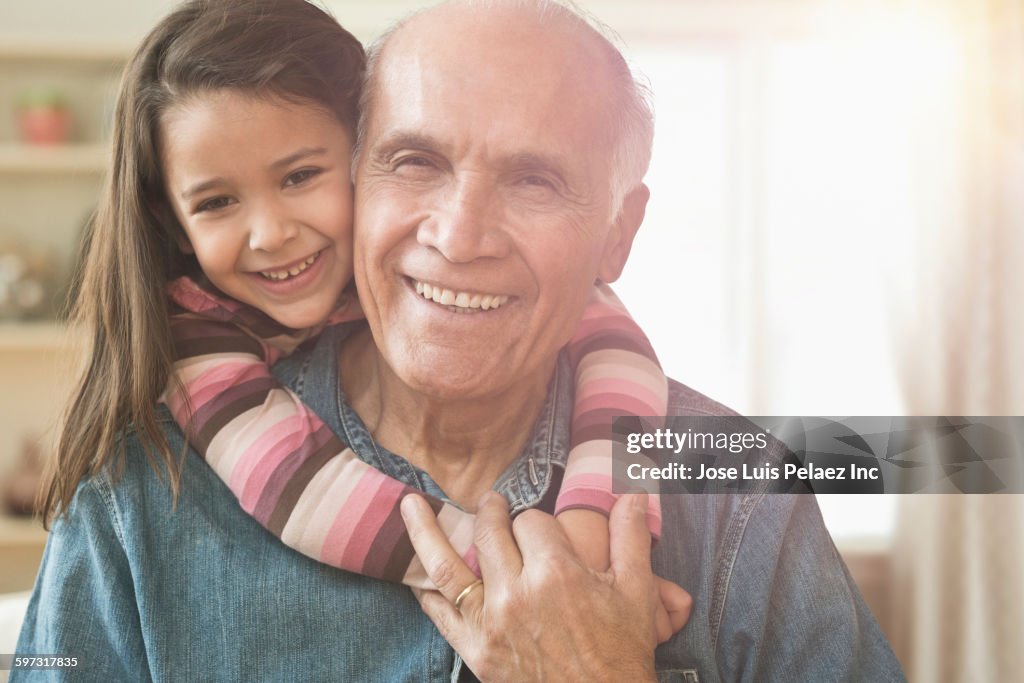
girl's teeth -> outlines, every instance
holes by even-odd
[[[296,276],[305,270],[314,263],[319,254],[318,253],[311,256],[297,266],[287,270],[273,271],[261,271],[260,275],[270,280],[279,281],[288,279]]]
[[[415,281],[415,289],[417,293],[427,299],[443,305],[456,312],[471,312],[475,310],[487,310],[496,309],[510,300],[507,295],[495,295],[465,292],[458,292],[420,281]]]

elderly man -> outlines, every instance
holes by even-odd
[[[617,279],[644,214],[648,193],[641,181],[650,155],[651,116],[618,51],[576,15],[548,3],[453,2],[413,18],[379,42],[373,52],[356,175],[356,277],[370,329],[350,337],[341,354],[342,383],[378,446],[403,455],[452,499],[470,508],[496,483],[518,510],[536,505],[565,459],[567,379],[558,352],[571,336],[593,281]],[[651,657],[649,586],[638,585],[647,550],[620,508],[613,517],[613,566],[603,585],[581,566],[549,517],[527,512],[510,525],[503,498],[493,495],[481,502],[476,541],[484,574],[483,590],[467,593],[475,578],[438,534],[428,510],[408,499],[403,509],[422,558],[443,592],[421,596],[423,608],[480,678],[648,680],[657,672],[676,672],[678,680],[894,680],[900,669],[836,554],[811,497],[767,496],[758,498],[664,496],[665,536],[654,553],[655,571],[693,591],[696,608],[688,627]],[[498,309],[467,316],[417,294],[418,282],[457,292],[490,294],[509,300]],[[722,407],[675,383],[669,399],[672,414],[716,414]],[[541,467],[537,482],[515,482]]]
[[[611,568],[603,573],[586,569],[546,508],[557,490],[568,452],[573,379],[563,353],[594,281],[617,279],[643,216],[648,191],[641,183],[651,144],[651,117],[617,51],[577,16],[555,5],[509,2],[454,2],[415,16],[387,36],[372,55],[356,171],[356,278],[368,322],[329,329],[314,346],[279,363],[274,370],[366,461],[404,483],[479,512],[475,539],[485,584],[478,586],[412,495],[402,507],[421,558],[441,590],[414,597],[407,588],[326,567],[281,545],[239,507],[218,476],[195,455],[184,460],[179,504],[130,437],[124,474],[115,487],[99,477],[81,484],[66,519],[53,529],[22,644],[38,655],[76,655],[87,680],[343,680],[347,681],[564,680],[895,680],[900,669],[836,553],[811,496],[663,496],[663,537],[652,554],[641,497],[623,497],[610,516]],[[687,627],[654,652],[654,572],[690,590],[694,607]],[[501,305],[472,314],[426,299],[416,291],[421,283],[458,293],[496,297]],[[671,414],[719,414],[724,408],[674,382],[668,399]],[[181,435],[168,420],[170,447],[181,449]]]

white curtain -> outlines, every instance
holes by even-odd
[[[1024,673],[1024,525],[1024,499],[1017,495],[909,495],[900,506],[895,546],[893,608],[896,620],[891,640],[911,682],[1019,681]]]
[[[1024,6],[1017,0],[935,0],[909,5],[912,10],[946,22],[957,41],[958,67],[950,76],[957,94],[955,105],[957,160],[951,194],[934,215],[945,227],[938,242],[920,239],[926,267],[922,271],[918,328],[904,346],[904,383],[909,411],[917,414],[1024,415],[1024,275],[1024,47]],[[907,496],[900,503],[894,548],[895,647],[912,681],[1020,681],[1024,665],[1024,495],[980,496]]]
[[[670,374],[748,414],[860,414],[977,415],[1024,414],[1024,185],[1024,0],[822,0],[818,2],[714,3],[661,4],[655,29],[610,13],[608,23],[621,29],[654,87],[658,118],[649,213],[619,291],[652,339]],[[888,632],[912,682],[1021,680],[1024,670],[1024,506],[1021,496],[914,496],[901,497],[893,535]],[[886,528],[879,500],[853,502],[850,528]]]

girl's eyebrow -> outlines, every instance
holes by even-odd
[[[183,191],[180,196],[182,200],[187,200],[193,196],[201,193],[212,188],[225,183],[224,179],[220,177],[216,177],[198,183]]]
[[[326,147],[304,147],[272,163],[270,168],[275,169],[287,166],[301,159],[311,156],[325,155],[328,151]]]
[[[271,163],[270,168],[274,170],[288,166],[295,162],[305,158],[326,154],[328,150],[324,147],[303,147],[288,155]],[[216,177],[201,182],[192,186],[184,191],[180,195],[183,200],[187,200],[193,196],[213,188],[227,182],[221,177]]]

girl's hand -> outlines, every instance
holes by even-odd
[[[609,566],[609,526],[607,518],[595,511],[580,509],[571,509],[563,512],[556,517],[577,555],[588,568],[597,572],[606,572]],[[687,623],[692,609],[692,598],[687,592],[675,583],[655,576],[660,600],[657,606],[655,618],[657,640],[659,644],[667,641]]]

